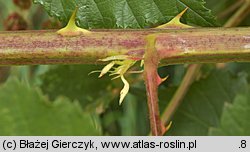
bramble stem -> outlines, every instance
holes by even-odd
[[[151,130],[151,134],[154,136],[162,136],[163,134],[163,126],[161,122],[158,104],[158,85],[159,87],[158,78],[158,70],[157,72],[159,61],[159,57],[157,52],[155,48],[155,35],[153,34],[151,35],[150,35],[146,38],[147,42],[144,60],[144,76],[146,88],[147,100],[149,113],[149,117]]]
[[[137,30],[96,30],[87,35],[76,36],[72,37],[66,37],[59,35],[54,31],[35,31],[13,32],[0,32],[0,65],[26,65],[49,64],[92,64],[103,63],[98,60],[108,57],[119,55],[125,55],[134,60],[142,60],[145,54],[145,81],[147,89],[149,111],[152,131],[152,135],[162,135],[164,131],[163,126],[160,119],[158,107],[158,96],[157,69],[158,65],[165,65],[191,63],[199,63],[214,62],[218,63],[225,62],[250,62],[250,28],[194,28],[192,29],[159,29]],[[149,43],[147,39],[150,35],[154,36],[153,43]]]
[[[14,32],[0,32],[0,65],[26,65],[49,64],[90,64],[101,63],[97,60],[115,55],[127,55],[132,58],[140,60],[143,57],[146,44],[145,37],[150,34],[157,33],[155,47],[160,57],[161,65],[179,64],[188,63],[201,63],[214,62],[218,63],[225,62],[246,62],[250,61],[250,28],[203,28],[199,29],[185,29],[181,30],[161,29],[137,30],[117,30],[93,31],[89,36],[64,37],[57,34],[53,31],[36,31]]]

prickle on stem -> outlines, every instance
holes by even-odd
[[[81,28],[76,25],[75,20],[78,9],[78,6],[73,12],[71,17],[67,25],[65,25],[67,26],[57,31],[57,33],[63,36],[76,36],[90,34],[91,32],[85,29]]]
[[[170,21],[168,23],[161,25],[155,28],[165,29],[163,28],[175,28],[179,29],[180,27],[180,29],[185,28],[192,28],[194,27],[181,23],[180,18],[181,20],[181,18],[188,9],[188,7],[186,8],[180,13]]]

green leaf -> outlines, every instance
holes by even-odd
[[[67,97],[73,101],[78,100],[82,106],[85,112],[87,110],[92,112],[96,112],[100,113],[104,111],[108,104],[113,98],[112,91],[111,82],[110,78],[106,77],[98,79],[98,74],[94,74],[88,75],[90,72],[101,68],[100,66],[90,65],[62,65],[53,67],[44,74],[41,78],[42,84],[41,86],[43,93],[48,94],[50,99],[53,100],[59,96],[63,95]]]
[[[210,10],[209,10],[203,5],[205,4],[204,0],[94,0],[39,0],[34,0],[34,2],[42,5],[49,14],[49,15],[57,18],[66,24],[68,21],[73,11],[78,5],[77,22],[81,28],[142,28],[159,25],[165,23],[169,21],[188,6],[190,8],[184,16],[185,22],[192,25],[207,26],[213,26],[217,25],[216,21]]]
[[[248,121],[250,116],[250,89],[247,89],[249,90],[244,92],[246,93],[242,93],[238,95],[237,95],[232,104],[228,103],[226,103],[224,108],[222,116],[220,125],[216,128],[212,128],[210,131],[210,135],[214,135],[241,136],[249,136],[250,134],[250,129],[249,131],[250,125],[250,121]]]
[[[208,135],[208,131],[210,127],[215,127],[219,125],[223,107],[224,107],[225,103],[232,103],[232,101],[236,95],[238,93],[243,90],[247,87],[247,83],[245,75],[235,76],[231,76],[230,72],[218,70],[213,70],[209,75],[194,83],[189,90],[182,103],[175,114],[172,120],[173,124],[167,135]],[[160,89],[160,104],[161,110],[166,107],[166,101],[169,101],[171,96],[170,95],[174,93],[174,89],[167,88],[169,89]]]
[[[5,84],[0,87],[0,136],[7,135],[69,135],[99,135],[100,131],[96,129],[92,119],[92,115],[85,113],[83,113],[77,102],[71,102],[67,99],[62,97],[53,102],[49,102],[47,98],[41,94],[41,93],[38,89],[31,87],[26,84],[20,82],[16,79],[10,78]]]

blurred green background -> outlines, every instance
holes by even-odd
[[[129,75],[127,78],[131,85],[130,91],[124,102],[120,107],[118,103],[120,90],[123,86],[120,80],[113,80],[112,82],[108,76],[98,80],[98,74],[87,75],[92,71],[103,68],[98,65],[37,65],[35,66],[0,66],[0,135],[148,135],[150,131],[148,117],[144,83],[141,75]],[[249,85],[250,81],[250,64],[246,63],[230,63],[223,65],[207,64],[203,66],[196,80],[190,88],[183,102],[173,117],[173,124],[167,135],[250,135],[249,127],[250,105]],[[65,23],[49,16],[43,7],[37,4],[33,4],[31,0],[0,0],[0,31],[28,30],[55,29],[61,28]],[[187,65],[176,65],[159,68],[159,72],[162,77],[169,75],[169,79],[159,88],[160,104],[161,112],[165,109],[174,92],[179,85],[187,69]],[[205,6],[212,10],[212,14],[216,16],[217,21],[216,25],[223,25],[239,8],[232,8],[236,5],[243,6],[236,0],[207,0]],[[240,20],[242,20],[240,26],[250,26],[250,13]],[[188,16],[184,17],[184,22],[188,22]]]

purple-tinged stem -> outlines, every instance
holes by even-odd
[[[151,134],[154,136],[162,136],[164,132],[163,129],[163,125],[161,122],[158,104],[158,88],[159,84],[158,75],[158,70],[157,72],[159,61],[159,57],[157,52],[155,48],[155,35],[153,34],[146,38],[147,40],[146,50],[144,58],[144,76],[146,88],[147,99],[149,115],[150,124],[151,130]]]
[[[156,39],[155,48],[159,55],[161,61],[160,65],[168,64],[199,63],[209,63],[214,62],[218,63],[225,62],[250,62],[250,28],[202,28],[200,29],[185,29],[181,30],[165,29],[131,30],[96,30],[91,34],[86,36],[68,37],[64,37],[57,34],[53,31],[36,31],[14,32],[0,32],[0,65],[25,65],[48,64],[96,64],[98,59],[102,59],[114,55],[127,55],[132,58],[138,59],[142,59],[144,54],[146,43],[147,43],[145,39],[147,35],[154,33],[156,34]]]

